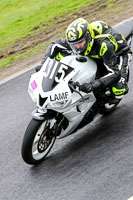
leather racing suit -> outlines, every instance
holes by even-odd
[[[126,86],[128,80],[129,64],[129,63],[131,52],[130,48],[125,39],[123,35],[115,31],[114,29],[104,22],[100,21],[95,21],[90,24],[92,27],[94,31],[95,35],[94,43],[91,52],[87,55],[87,51],[82,53],[81,55],[89,56],[90,57],[94,59],[98,64],[99,72],[101,69],[100,78],[99,76],[97,80],[98,80],[102,88],[112,87],[113,93],[116,95],[120,95],[124,93],[127,93],[128,89]],[[72,54],[73,54],[73,52],[71,48],[66,39],[58,39],[53,42],[50,45],[47,50],[44,59],[43,58],[42,63],[45,61],[46,57],[56,58],[56,60],[59,60],[65,56]],[[122,87],[118,85],[117,86],[117,82],[122,83]],[[124,89],[123,87],[124,84]]]

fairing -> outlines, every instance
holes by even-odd
[[[88,94],[81,92],[82,96],[87,100],[84,102],[79,94],[72,92],[70,88],[68,83],[70,80],[77,81],[81,84],[85,82],[89,82],[95,79],[97,69],[97,65],[93,60],[86,57],[83,59],[79,59],[79,56],[74,55],[65,57],[59,62],[48,58],[44,65],[40,71],[32,75],[29,85],[29,93],[33,99],[37,99],[36,100],[37,107],[46,113],[49,109],[61,113],[68,119],[69,123],[68,127],[64,130],[63,130],[58,138],[64,137],[72,133],[72,132],[80,123],[84,116],[96,101],[94,94],[92,92]],[[36,88],[32,91],[31,85],[35,80]],[[45,99],[44,104],[40,103],[40,98]]]

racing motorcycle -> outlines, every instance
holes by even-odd
[[[33,74],[30,79],[28,90],[30,96],[37,107],[32,113],[32,119],[29,124],[25,132],[23,140],[21,152],[23,160],[28,164],[34,165],[44,160],[50,151],[54,144],[56,139],[60,139],[72,134],[89,123],[99,114],[105,114],[110,112],[114,110],[121,100],[119,99],[112,103],[110,102],[111,93],[109,89],[102,95],[98,95],[92,91],[88,93],[81,92],[78,85],[87,82],[92,82],[96,78],[97,70],[97,65],[94,60],[85,56],[72,55],[62,58],[60,62],[53,59],[47,58],[42,67],[39,71]],[[131,31],[123,35],[130,40],[131,36]]]

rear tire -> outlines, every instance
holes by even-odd
[[[34,165],[44,160],[44,159],[50,151],[56,139],[56,137],[55,135],[48,137],[47,134],[49,129],[50,131],[49,126],[50,120],[41,121],[33,119],[32,119],[29,124],[25,132],[25,134],[23,140],[21,151],[21,154],[23,159],[27,164]]]
[[[114,109],[115,111],[115,109],[120,102],[121,100],[122,99],[118,100],[118,102],[114,104],[110,104],[108,103],[104,104],[102,111],[100,113],[105,115],[106,114],[107,114],[113,111]]]

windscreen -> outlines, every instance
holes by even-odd
[[[43,67],[43,76],[42,87],[44,92],[46,92],[50,91],[58,84],[69,74],[74,70],[73,68],[67,65],[61,63],[61,62],[51,59],[48,58],[44,64]]]

